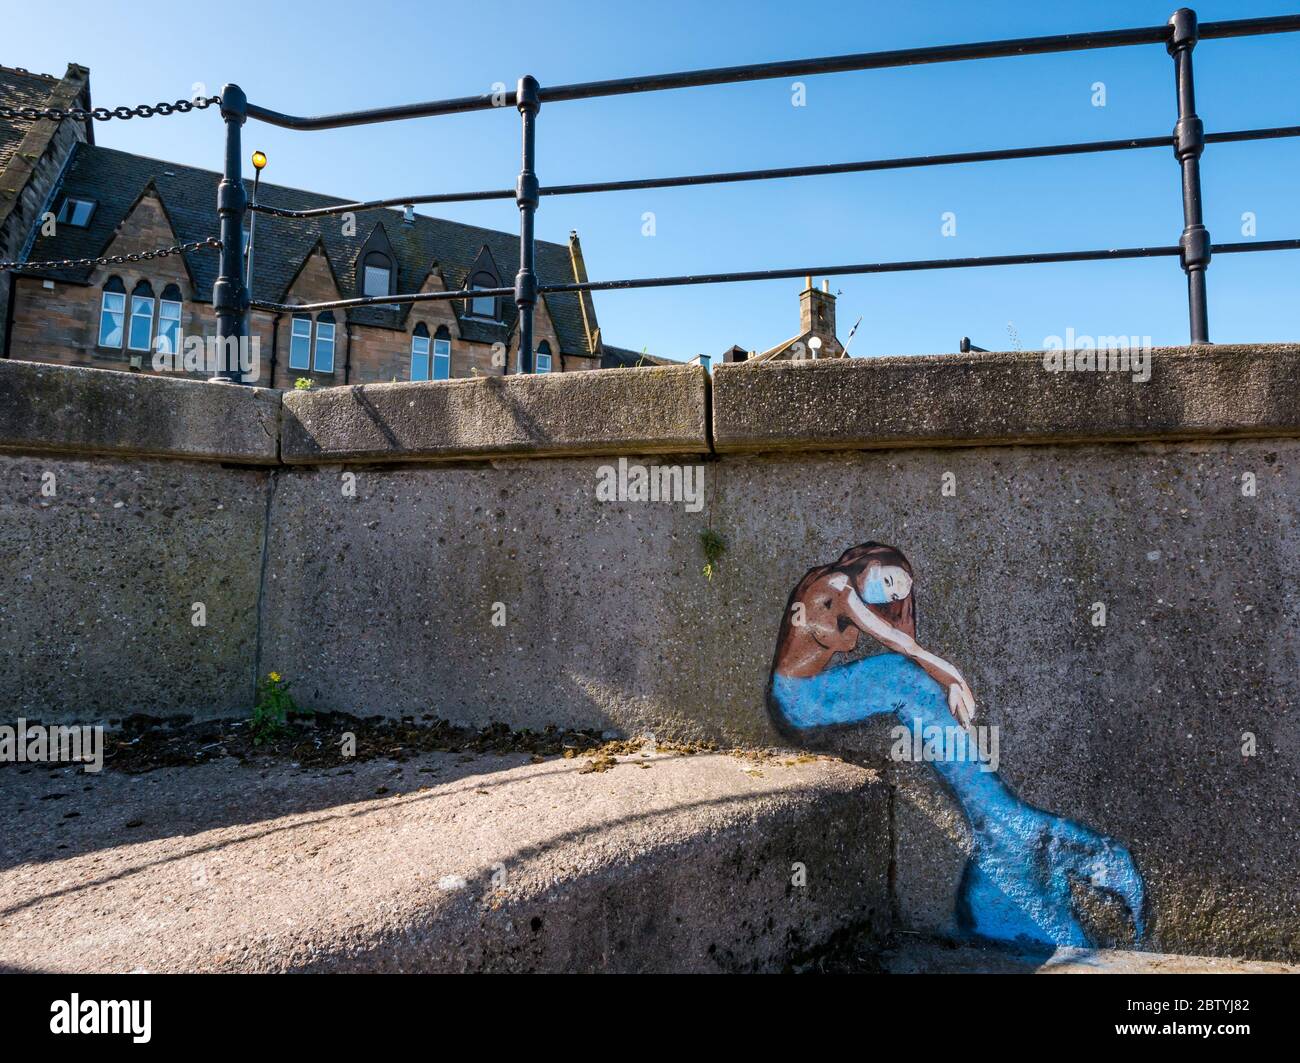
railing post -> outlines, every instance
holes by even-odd
[[[1174,152],[1181,166],[1184,222],[1185,226],[1180,240],[1181,262],[1187,277],[1191,344],[1209,344],[1206,272],[1211,256],[1210,236],[1203,223],[1199,160],[1204,148],[1203,123],[1196,114],[1192,54],[1198,39],[1197,17],[1194,11],[1183,8],[1176,11],[1169,20],[1172,30],[1166,49],[1174,60],[1178,109],[1178,120],[1174,129]]]
[[[531,371],[533,358],[533,312],[537,297],[537,281],[535,272],[534,215],[539,202],[539,184],[535,169],[535,119],[540,108],[539,83],[531,75],[519,78],[517,89],[517,105],[522,121],[522,165],[516,188],[516,199],[520,214],[520,267],[515,280],[515,301],[518,312],[519,366],[521,372]]]
[[[242,375],[239,369],[239,341],[243,331],[243,319],[248,303],[243,271],[242,234],[246,198],[241,177],[241,128],[246,119],[247,96],[237,85],[227,84],[221,92],[221,110],[226,126],[226,139],[223,177],[218,187],[219,234],[222,244],[219,256],[219,273],[213,289],[213,302],[217,320],[218,357],[221,365],[211,380],[215,382],[242,383]],[[231,366],[232,345],[236,363]]]

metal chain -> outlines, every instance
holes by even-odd
[[[166,103],[162,102],[154,105],[142,105],[132,108],[122,106],[115,108],[96,107],[89,111],[77,108],[65,110],[53,108],[17,108],[0,106],[0,118],[11,120],[23,119],[32,121],[43,119],[55,121],[93,119],[100,122],[115,119],[128,120],[135,117],[151,117],[155,115],[169,115],[175,112],[185,113],[197,109],[201,110],[222,102],[220,95]]]
[[[0,272],[33,269],[70,269],[86,267],[117,265],[163,258],[206,248],[221,249],[222,241],[214,236],[206,239],[170,247],[123,255],[107,257],[30,262],[0,261]]]

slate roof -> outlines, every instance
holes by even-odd
[[[0,66],[0,99],[4,100],[6,106],[24,108],[29,107],[42,108],[48,105],[48,99],[51,93],[59,84],[59,79],[50,75],[37,74],[22,69]],[[0,118],[0,173],[4,170],[21,143],[28,130],[34,124],[34,120]]]
[[[631,368],[648,365],[672,365],[681,364],[674,360],[637,351],[613,346],[607,343],[602,345],[602,351],[601,368]]]
[[[375,226],[381,222],[398,262],[397,292],[418,291],[433,266],[439,269],[448,288],[461,288],[480,249],[486,244],[502,275],[502,286],[511,287],[519,258],[518,236],[419,214],[412,225],[405,224],[400,210],[377,209],[356,213],[356,235],[345,237],[339,215],[315,219],[287,219],[258,215],[255,249],[254,298],[280,303],[307,256],[321,241],[344,299],[359,294],[355,273],[357,256]],[[216,207],[218,173],[81,143],[68,166],[61,191],[65,195],[93,200],[98,204],[86,229],[61,224],[55,237],[38,236],[28,257],[32,260],[97,257],[105,251],[119,225],[151,181],[182,244],[218,234]],[[592,355],[577,294],[560,293],[544,297],[564,354]],[[306,209],[351,201],[263,182],[258,192],[261,203],[292,209]],[[542,283],[566,283],[574,280],[568,247],[539,240],[535,244],[538,275]],[[464,338],[488,343],[507,338],[518,314],[510,300],[502,300],[504,321],[498,324],[464,317],[459,301],[454,304]],[[209,301],[218,266],[217,251],[205,249],[185,255],[200,301]],[[349,319],[359,324],[403,330],[410,304],[394,309],[367,307],[348,311]],[[83,269],[57,274],[46,270],[43,275],[84,283],[92,270]]]

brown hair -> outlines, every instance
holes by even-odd
[[[904,554],[897,548],[871,541],[847,549],[830,568],[843,572],[849,576],[853,583],[855,591],[861,592],[860,577],[872,564],[900,567],[913,581],[913,586],[905,598],[879,605],[863,602],[867,607],[895,628],[915,638],[916,630],[915,586],[912,566]]]
[[[840,740],[827,737],[833,733],[855,731],[856,725],[832,725],[811,729],[801,729],[790,724],[773,692],[773,684],[781,649],[787,640],[792,622],[792,606],[802,589],[811,581],[833,572],[844,572],[858,592],[861,574],[874,562],[884,566],[898,566],[914,579],[912,567],[905,555],[896,548],[878,542],[870,541],[846,550],[835,562],[808,570],[790,593],[782,617],[768,681],[765,699],[770,720],[783,737],[802,746],[837,748]],[[906,598],[881,605],[864,604],[893,627],[915,638],[916,628],[915,586]]]

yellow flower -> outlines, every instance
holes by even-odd
[[[276,683],[280,683],[282,678],[280,674],[273,671],[268,674],[268,678],[271,682]]]

